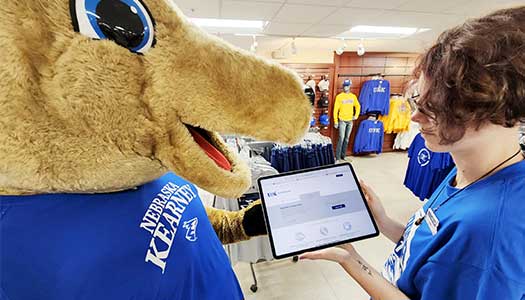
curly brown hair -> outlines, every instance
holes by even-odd
[[[421,112],[426,114],[437,123],[442,144],[451,144],[461,139],[464,135],[467,127],[472,126],[478,128],[487,121],[504,127],[512,127],[525,118],[525,6],[500,10],[481,18],[469,20],[463,24],[442,33],[434,46],[421,56],[414,73],[418,78],[423,74],[425,88],[418,103]]]

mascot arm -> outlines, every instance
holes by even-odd
[[[228,211],[217,209],[210,207],[206,207],[208,217],[217,235],[223,244],[229,244],[247,240],[254,236],[263,235],[267,233],[262,210],[262,206],[259,199],[246,208],[239,211]]]

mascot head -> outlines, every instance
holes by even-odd
[[[302,91],[300,80],[291,72],[231,46],[191,25],[182,15],[170,0],[53,0],[45,1],[19,0],[5,2],[0,7],[0,118],[0,194],[75,193],[101,193],[128,189],[155,179],[170,170],[215,194],[230,197],[240,195],[250,183],[249,170],[222,141],[219,134],[236,134],[285,143],[295,142],[305,131],[308,125],[311,108]]]

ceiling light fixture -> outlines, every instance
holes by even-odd
[[[222,19],[200,18],[190,18],[191,22],[200,27],[211,28],[237,28],[256,29],[263,30],[267,23],[266,21],[242,20]]]
[[[262,37],[266,35],[262,34],[257,34],[241,33],[236,33],[233,35],[241,37],[251,37],[255,36],[258,37]]]
[[[359,33],[371,33],[388,34],[407,35],[411,35],[417,32],[419,28],[405,27],[400,27],[380,26],[376,26],[360,25],[351,28],[350,32]]]

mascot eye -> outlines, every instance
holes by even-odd
[[[144,53],[148,51],[154,44],[154,22],[149,12],[144,4],[139,0],[70,0],[70,8],[74,29],[84,35],[96,39],[109,39],[126,48],[133,52]]]

